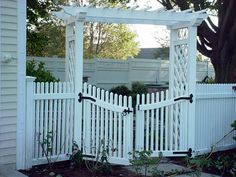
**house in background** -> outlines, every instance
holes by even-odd
[[[140,48],[140,52],[139,53],[135,58],[139,58],[152,59],[157,59],[168,60],[169,48]]]
[[[0,0],[0,165],[8,165],[14,168],[20,168],[20,162],[24,160],[22,155],[26,152],[21,148],[21,143],[24,143],[24,125],[22,124],[22,120],[25,116],[25,107],[24,103],[25,95],[25,75],[26,31],[26,0]]]

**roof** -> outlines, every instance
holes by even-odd
[[[176,9],[168,10],[147,8],[145,9],[140,9],[136,7],[124,8],[106,8],[108,7],[97,8],[89,6],[60,6],[61,10],[58,12],[54,12],[54,15],[63,20],[67,23],[72,23],[78,20],[94,22],[111,23],[135,24],[152,24],[156,25],[177,26],[183,27],[182,26],[194,25],[197,26],[201,24],[201,22],[207,18],[206,10],[199,11],[195,12],[191,9],[188,9],[183,11],[175,10]]]

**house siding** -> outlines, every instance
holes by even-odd
[[[5,164],[12,165],[14,168],[16,161],[16,136],[17,108],[17,70],[16,59],[9,62],[2,62],[3,55],[7,54],[15,58],[17,57],[17,0],[0,0],[0,55],[1,58],[0,63],[0,165]]]

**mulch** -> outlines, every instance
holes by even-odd
[[[84,164],[78,167],[74,167],[72,168],[69,161],[66,161],[62,162],[58,162],[54,164],[51,168],[48,168],[47,165],[42,165],[34,166],[32,169],[28,170],[21,170],[20,172],[30,177],[55,177],[61,175],[60,177],[137,177],[134,173],[128,170],[123,166],[119,165],[113,165],[112,168],[112,172],[109,174],[100,173],[98,172],[94,174],[88,170]],[[50,174],[52,175],[53,173],[53,176],[50,176]]]

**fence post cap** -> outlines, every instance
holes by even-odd
[[[26,81],[30,81],[28,82],[32,81],[33,82],[36,78],[37,77],[27,76],[26,77]]]

